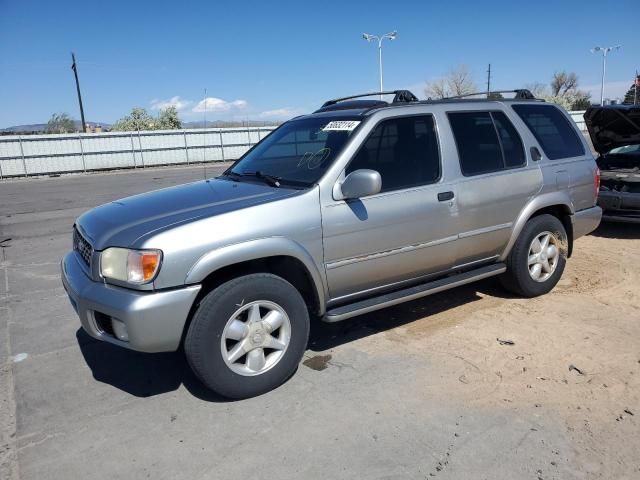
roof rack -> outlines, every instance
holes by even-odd
[[[395,95],[391,103],[404,103],[415,102],[419,100],[413,93],[408,90],[396,90],[392,91],[374,92],[343,97],[326,101],[320,109],[334,105],[340,102],[357,98],[372,96],[393,94]]]
[[[451,100],[467,98],[467,97],[481,95],[486,95],[488,99],[488,97],[493,94],[511,93],[515,93],[514,99],[523,100],[532,100],[536,99],[536,98],[529,89],[516,89],[514,90],[503,90],[478,92],[460,95],[442,98],[442,100]]]

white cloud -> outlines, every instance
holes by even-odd
[[[194,102],[190,100],[183,99],[179,96],[175,96],[165,100],[155,99],[151,100],[150,104],[152,110],[161,110],[171,106],[175,107],[177,111],[181,111],[191,106]]]
[[[210,112],[228,112],[234,110],[238,110],[245,109],[249,104],[244,100],[236,100],[229,102],[219,98],[211,97],[207,97],[199,102],[191,111],[195,113]]]
[[[258,114],[258,118],[269,119],[288,119],[293,117],[299,114],[299,110],[286,107],[284,108],[276,109],[272,110],[264,111]]]

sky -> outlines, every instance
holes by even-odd
[[[76,53],[86,120],[111,123],[139,105],[154,114],[164,106],[175,105],[183,121],[202,121],[206,104],[207,120],[280,120],[316,109],[327,99],[379,89],[377,46],[362,39],[362,33],[383,34],[397,29],[397,40],[383,43],[384,89],[408,88],[424,99],[424,82],[444,76],[451,67],[462,64],[469,67],[479,88],[485,90],[487,63],[492,65],[492,89],[514,89],[535,82],[548,82],[555,71],[565,70],[577,73],[581,88],[592,92],[594,99],[600,99],[601,55],[589,52],[594,45],[623,47],[608,55],[605,97],[621,97],[632,83],[635,69],[640,69],[640,55],[637,49],[637,5],[632,1],[541,1],[521,3],[512,1],[358,1],[354,0],[238,1],[70,1],[0,0],[0,128],[15,125],[46,122],[54,112],[67,112],[74,118],[80,118],[69,52]]]

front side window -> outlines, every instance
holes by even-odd
[[[374,129],[346,169],[346,174],[359,169],[371,169],[380,173],[382,180],[382,192],[407,188],[434,183],[440,178],[440,157],[436,131],[433,116],[429,115],[388,119],[381,122]]]
[[[466,176],[471,176],[499,171],[505,169],[524,166],[526,162],[522,140],[514,127],[506,116],[501,112],[472,111],[474,112],[449,112],[448,116],[456,142],[462,173]]]
[[[271,177],[278,180],[279,184],[306,187],[316,183],[332,163],[360,123],[359,118],[348,119],[341,117],[333,119],[327,117],[295,120],[286,123],[269,135],[250,151],[227,172],[238,178],[249,178],[258,171],[260,178]]]
[[[553,160],[584,155],[585,152],[582,144],[574,128],[570,122],[560,110],[554,106],[537,104],[533,105],[521,105],[512,105],[514,110],[522,119],[531,131],[549,159]]]

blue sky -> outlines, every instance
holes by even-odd
[[[484,86],[487,63],[492,62],[493,88],[516,88],[535,81],[547,82],[555,70],[576,71],[582,85],[599,97],[601,58],[588,52],[591,46],[623,44],[622,50],[612,53],[607,64],[607,96],[620,96],[632,82],[634,70],[640,66],[637,44],[637,3],[630,1],[542,1],[522,3],[510,1],[469,2],[450,0],[445,2],[415,1],[256,1],[91,1],[73,2],[0,0],[0,127],[46,121],[53,112],[68,112],[75,118],[79,117],[69,51],[76,51],[87,120],[112,122],[137,105],[152,110],[168,103],[177,104],[183,121],[202,120],[203,89],[207,87],[207,119],[275,119],[313,110],[328,98],[377,89],[378,76],[377,49],[361,38],[362,32],[379,33],[398,30],[398,40],[384,44],[385,88],[412,88],[421,99],[423,82],[443,75],[452,65],[467,64],[479,86]]]

